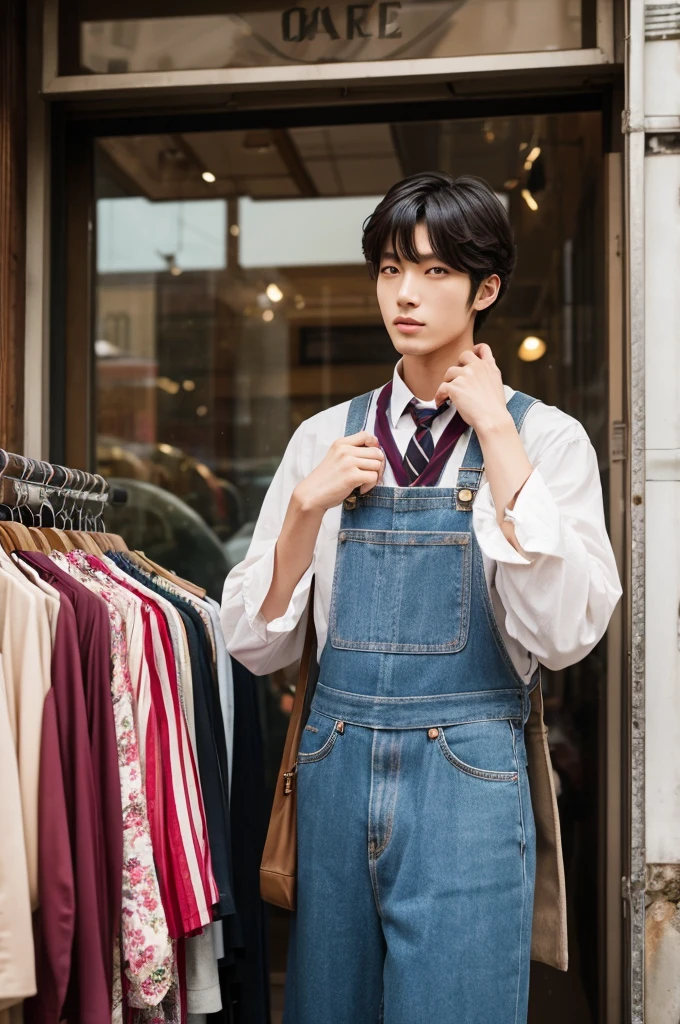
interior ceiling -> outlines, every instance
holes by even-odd
[[[400,177],[435,167],[445,167],[455,173],[471,173],[485,178],[497,189],[502,189],[506,180],[518,174],[522,165],[519,142],[529,142],[535,131],[532,117],[442,122],[349,125],[305,128],[209,132],[108,138],[100,140],[100,148],[108,157],[100,167],[98,196],[140,194],[151,200],[192,199],[241,196],[272,198],[382,194]],[[206,170],[215,175],[215,182],[206,183],[201,176]]]
[[[599,116],[595,114],[571,114],[546,117],[523,116],[476,120],[353,125],[285,129],[229,131],[107,138],[99,140],[97,197],[141,195],[152,201],[248,196],[257,199],[384,194],[394,182],[407,175],[435,167],[452,173],[480,175],[498,192],[510,190],[510,208],[520,256],[512,287],[496,320],[519,325],[539,323],[548,274],[558,246],[570,235],[584,193],[599,170]],[[545,181],[537,194],[539,213],[530,211],[518,193],[527,183],[523,163],[530,148],[539,145]],[[216,175],[213,184],[202,180],[204,170]]]

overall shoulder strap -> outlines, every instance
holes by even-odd
[[[458,510],[470,510],[481,481],[483,468],[483,456],[481,446],[475,432],[472,431],[462,465],[459,470],[456,487],[456,506]],[[528,412],[538,400],[521,392],[516,391],[506,405],[519,432]],[[460,499],[462,494],[466,500]]]
[[[507,408],[511,415],[519,433],[526,416],[528,412],[539,400],[517,390],[507,404]]]
[[[347,416],[345,428],[345,436],[360,432],[365,429],[370,405],[373,394],[373,390],[353,399],[350,404]]]

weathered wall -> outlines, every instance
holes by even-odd
[[[655,864],[648,866],[645,956],[645,980],[646,984],[645,1019],[648,1024],[677,1024],[680,1019],[680,864]]]
[[[680,285],[680,11],[677,4],[658,4],[646,4],[646,36],[644,62],[645,160],[645,305],[646,558],[645,693],[645,829],[646,861],[645,978],[645,1024],[678,1024],[680,1017]]]

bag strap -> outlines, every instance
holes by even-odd
[[[315,579],[313,576],[310,589],[308,605],[308,614],[303,652],[301,658],[298,682],[296,688],[290,722],[287,732],[284,750],[283,763],[287,765],[288,769],[284,774],[284,792],[288,795],[292,790],[292,780],[296,771],[296,765],[302,727],[302,718],[312,659],[316,644],[316,633],[314,619],[314,601]]]

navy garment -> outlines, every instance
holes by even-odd
[[[230,935],[225,921],[225,948],[227,956],[220,972],[223,1007],[229,1007],[230,1016],[215,1015],[208,1019],[222,1022],[229,1020],[236,1024],[270,1024],[269,985],[268,908],[260,896],[259,871],[268,823],[269,811],[265,784],[264,749],[259,712],[257,682],[251,672],[232,658],[234,689],[234,743],[231,797],[232,851],[237,920],[241,930],[240,936]]]
[[[121,554],[110,553],[109,557],[132,578],[173,605],[180,615],[186,632],[192,673],[196,738],[199,775],[205,810],[213,872],[218,889],[219,902],[213,916],[217,919],[234,914],[234,905],[228,796],[228,766],[224,728],[204,624],[199,613],[189,602],[157,584]]]

